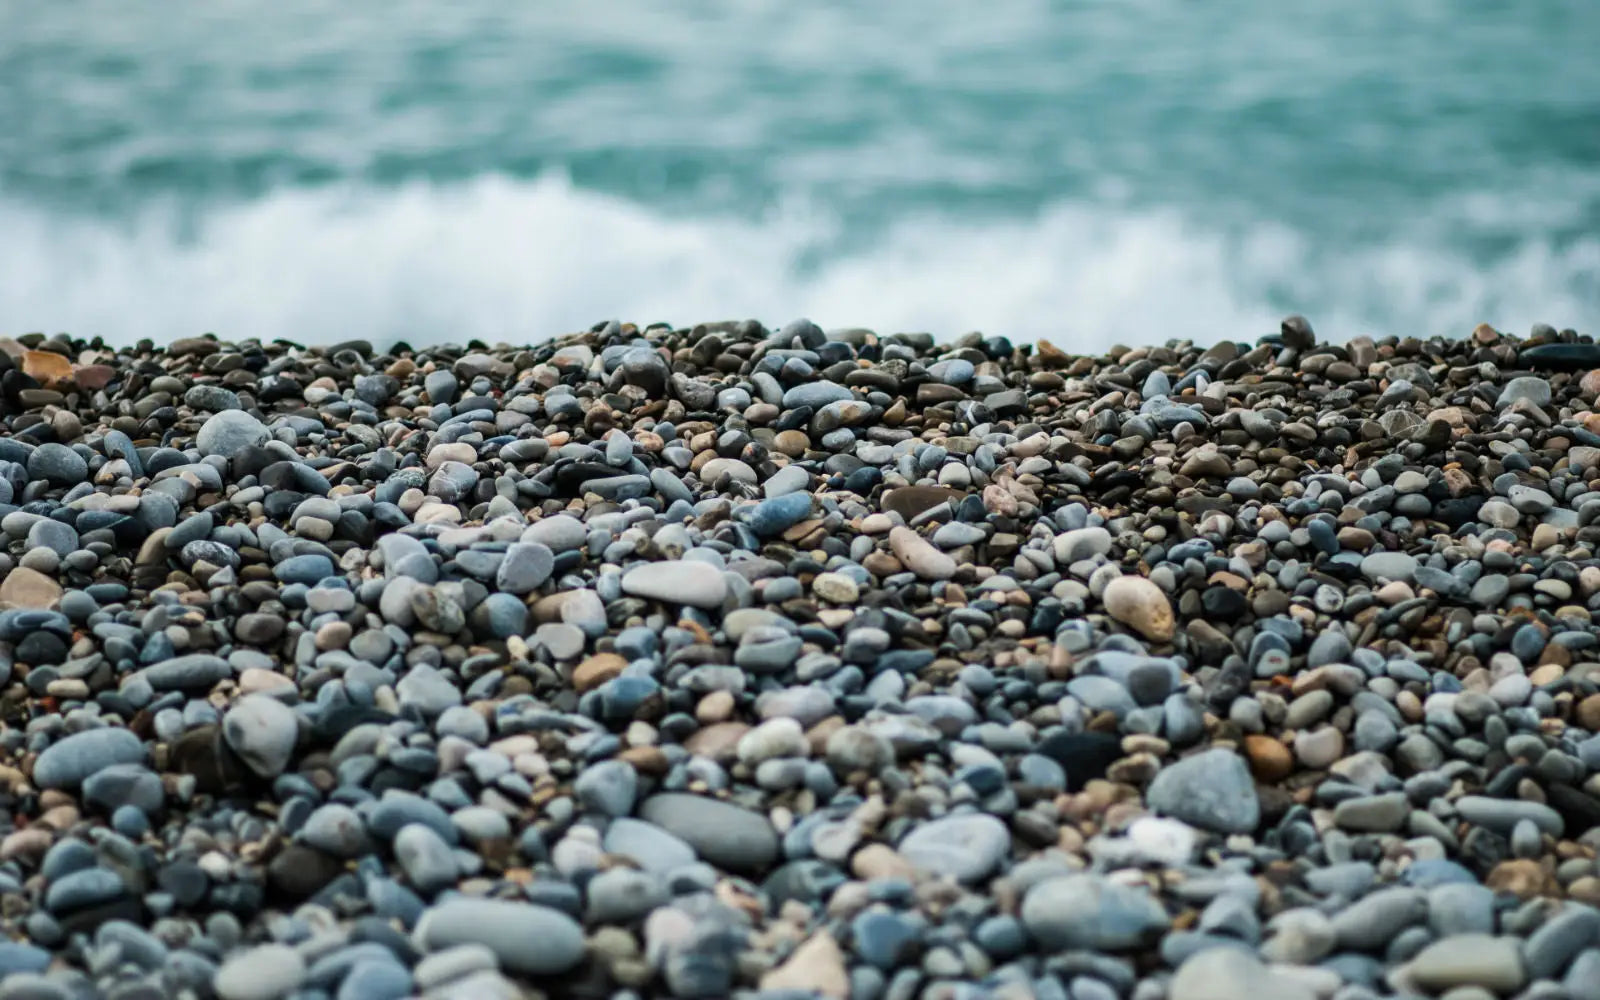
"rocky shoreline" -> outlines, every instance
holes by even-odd
[[[232,344],[205,337],[123,348],[37,335],[0,341],[0,739],[0,999],[218,997],[224,1000],[569,997],[1132,1000],[1600,998],[1600,409],[1600,348],[1567,331],[1323,342],[1294,316],[1255,342],[1117,349],[1092,358],[976,334],[954,340],[749,322],[641,329],[613,323],[534,347]]]

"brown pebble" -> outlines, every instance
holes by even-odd
[[[0,586],[0,602],[15,607],[39,609],[49,609],[62,597],[62,589],[55,579],[23,566],[11,569]]]
[[[916,485],[890,490],[883,494],[880,503],[881,509],[887,512],[898,513],[908,522],[912,521],[916,516],[943,503],[958,504],[965,494],[960,491],[947,487]]]
[[[1498,863],[1485,878],[1484,885],[1492,891],[1512,894],[1521,899],[1528,899],[1545,892],[1552,881],[1538,860],[1526,859],[1513,859]]]
[[[47,386],[71,382],[74,374],[71,362],[63,355],[50,351],[29,350],[23,355],[22,362],[23,372]]]
[[[1571,883],[1567,888],[1567,895],[1569,899],[1592,906],[1600,905],[1600,877],[1592,876],[1582,876]]]
[[[1135,629],[1149,639],[1159,642],[1168,642],[1175,636],[1176,622],[1171,604],[1165,593],[1155,584],[1146,578],[1137,576],[1121,576],[1107,583],[1103,596],[1106,613],[1112,618]]]
[[[620,675],[627,665],[626,659],[617,653],[604,652],[594,654],[582,661],[574,670],[572,676],[573,687],[580,694],[591,690]]]
[[[1594,694],[1586,697],[1577,705],[1574,711],[1574,718],[1578,725],[1591,732],[1600,731],[1600,694]]]
[[[684,741],[683,746],[690,754],[710,758],[722,764],[735,760],[737,743],[752,727],[745,722],[730,721],[707,726],[697,731]]]
[[[629,764],[639,773],[658,777],[666,773],[670,765],[665,753],[657,746],[637,746],[625,749],[618,755],[619,759]]]
[[[843,1000],[850,995],[850,982],[843,953],[830,933],[824,930],[814,934],[796,949],[786,961],[761,977],[760,985],[761,991],[795,991]]]
[[[1266,735],[1252,734],[1244,738],[1244,750],[1251,769],[1257,780],[1266,783],[1276,783],[1286,778],[1292,773],[1294,765],[1293,753],[1279,740]]]
[[[874,879],[901,878],[909,880],[915,876],[915,867],[886,845],[879,843],[871,843],[862,847],[852,855],[850,864],[852,873],[859,878],[870,880]]]
[[[332,621],[321,627],[316,634],[315,645],[318,650],[326,651],[346,648],[353,634],[352,626],[348,622],[342,621]]]
[[[726,721],[730,718],[736,704],[734,696],[726,690],[718,690],[706,694],[697,705],[695,714],[697,721],[704,725],[710,725]]]

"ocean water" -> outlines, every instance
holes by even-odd
[[[1600,291],[1600,7],[1591,0],[1126,0],[844,3],[774,2],[415,3],[407,0],[179,5],[133,0],[0,3],[0,333],[62,330],[124,342],[204,333],[298,340],[531,341],[612,318],[679,323],[741,317],[959,334],[973,329],[1085,350],[1169,338],[1253,338],[1300,310],[1327,336],[1464,334],[1480,320],[1522,333],[1536,320],[1596,333]]]

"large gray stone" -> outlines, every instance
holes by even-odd
[[[203,690],[233,675],[232,669],[226,660],[216,655],[201,653],[195,653],[176,657],[147,667],[139,674],[158,691],[177,690]]]
[[[727,594],[727,585],[720,570],[708,563],[690,560],[644,563],[627,570],[621,579],[622,590],[631,595],[665,602],[702,608],[716,608],[721,606]]]
[[[1431,944],[1418,953],[1409,965],[1410,981],[1434,994],[1464,986],[1476,986],[1501,995],[1508,995],[1521,988],[1527,978],[1516,939],[1479,934],[1467,934],[1442,939]]]
[[[897,852],[916,867],[931,872],[950,875],[962,882],[975,882],[995,871],[1009,854],[1011,845],[1010,833],[1003,822],[987,813],[949,816],[917,825],[898,843]]]
[[[270,779],[282,774],[290,761],[298,736],[298,721],[293,711],[277,699],[265,694],[257,693],[247,695],[236,702],[223,719],[223,735],[230,748],[259,776]]]
[[[1228,749],[1213,749],[1181,760],[1162,769],[1146,791],[1146,803],[1152,810],[1184,821],[1194,826],[1220,833],[1249,833],[1254,831],[1260,819],[1260,805],[1252,777],[1243,758]]]
[[[730,803],[688,793],[662,793],[646,799],[637,810],[640,818],[665,830],[689,844],[701,858],[717,866],[738,872],[755,873],[765,870],[777,858],[779,845],[776,833],[765,816]]]
[[[1308,985],[1275,971],[1247,952],[1231,947],[1215,947],[1196,953],[1183,963],[1172,980],[1167,993],[1168,1000],[1291,1000],[1316,1000],[1317,994]]]
[[[104,727],[76,733],[61,739],[44,750],[35,762],[33,773],[33,784],[41,789],[74,788],[101,768],[119,764],[139,764],[145,761],[145,748],[138,736],[124,728]]]
[[[201,427],[194,442],[202,455],[230,458],[247,448],[263,445],[270,437],[270,432],[259,420],[243,410],[226,410],[210,416]]]
[[[479,944],[492,950],[503,968],[531,975],[554,975],[567,972],[583,960],[585,949],[583,930],[577,922],[560,911],[540,905],[507,900],[463,897],[451,899],[424,912],[413,933],[414,942],[427,953],[467,944]]]
[[[1145,891],[1118,884],[1097,875],[1074,874],[1039,882],[1025,896],[1021,910],[1021,919],[1034,939],[1046,948],[1054,951],[1065,950],[1127,951],[1149,944],[1169,927],[1170,919],[1159,901]]]
[[[307,971],[304,959],[295,948],[281,944],[266,944],[236,954],[221,966],[212,985],[221,1000],[277,1000],[295,990],[304,979]]]

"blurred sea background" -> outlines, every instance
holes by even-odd
[[[0,333],[61,330],[123,342],[216,332],[228,338],[533,341],[615,317],[642,323],[747,318],[959,334],[973,329],[1084,350],[1182,337],[1206,343],[1269,333],[1286,311],[1305,312],[1323,336],[1465,334],[1480,320],[1522,334],[1537,320],[1594,333],[1600,308],[1600,5],[1588,0],[1296,0],[1176,0],[833,3],[597,0],[593,3],[239,2],[175,5],[135,0],[0,4]]]

